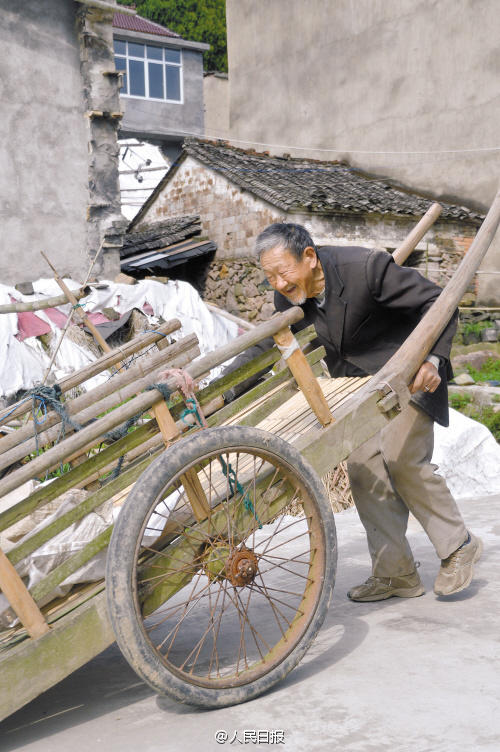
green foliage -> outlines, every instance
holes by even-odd
[[[463,334],[479,334],[485,329],[494,327],[494,325],[491,321],[485,320],[477,322],[468,322],[464,324],[462,330]]]
[[[165,26],[181,35],[183,39],[211,44],[211,49],[204,54],[204,67],[206,71],[218,71],[227,72],[227,52],[225,6],[225,0],[136,0],[136,9],[138,14],[150,20]],[[124,0],[118,0],[119,4],[128,5]]]
[[[467,369],[469,373],[474,379],[476,381],[492,381],[496,380],[500,381],[500,359],[488,358],[479,370],[470,365],[467,365]]]
[[[461,412],[476,421],[481,423],[487,427],[493,435],[497,442],[500,443],[500,412],[496,412],[492,406],[482,406],[474,404],[471,396],[460,394],[451,394],[449,399],[451,407]]]
[[[450,394],[449,400],[450,406],[454,409],[458,411],[464,412],[464,408],[472,402],[472,397],[468,395],[462,394]]]

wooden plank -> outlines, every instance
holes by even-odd
[[[205,519],[210,513],[210,508],[201,484],[195,471],[191,470],[181,476],[181,479],[196,519],[201,520]],[[179,429],[174,420],[165,402],[163,401],[153,405],[153,411],[163,437],[164,442],[167,447],[181,436]]]
[[[112,531],[112,525],[111,525],[83,547],[82,549],[55,568],[45,577],[36,584],[30,591],[34,600],[41,600],[47,596],[61,583],[69,576],[79,569],[96,555],[108,546]]]
[[[114,635],[108,618],[105,592],[102,592],[52,625],[49,632],[36,640],[26,640],[0,655],[0,720],[5,718],[54,685],[97,655],[114,641]]]
[[[116,478],[110,481],[90,495],[79,504],[58,517],[23,542],[18,543],[8,552],[7,557],[12,564],[16,564],[59,533],[66,529],[75,522],[82,519],[120,491],[130,487],[158,455],[158,450],[145,457],[138,463],[126,469]]]

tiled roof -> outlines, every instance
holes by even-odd
[[[115,12],[113,19],[113,28],[152,34],[162,36],[180,38],[180,35],[161,25],[143,18],[137,15],[131,15],[118,12]]]
[[[201,230],[200,218],[197,214],[192,216],[173,217],[160,222],[143,225],[140,231],[131,231],[126,233],[120,255],[124,258],[138,253],[163,249],[192,237],[200,234]]]
[[[126,234],[121,254],[121,271],[133,276],[168,272],[170,274],[173,268],[199,257],[214,253],[217,248],[216,244],[206,238],[200,237],[201,228],[199,215],[176,217],[159,222],[143,225],[140,231],[131,231]]]
[[[267,154],[243,150],[224,143],[187,139],[184,144],[184,153],[193,157],[239,186],[287,212],[302,211],[330,214],[383,214],[421,217],[428,209],[433,199],[351,167],[345,163],[285,157],[274,157]],[[466,207],[440,202],[443,208],[440,218],[471,221],[478,223],[484,219],[482,215]],[[151,197],[152,200],[171,177],[168,172]]]

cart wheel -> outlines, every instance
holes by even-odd
[[[298,664],[315,637],[326,615],[335,579],[337,550],[334,517],[322,484],[313,469],[291,445],[270,433],[246,427],[224,427],[205,430],[170,447],[147,469],[134,486],[115,525],[108,554],[107,577],[108,609],[118,644],[133,669],[158,692],[186,703],[208,707],[221,707],[249,700],[273,686]]]

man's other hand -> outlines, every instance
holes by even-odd
[[[426,392],[434,392],[438,387],[441,381],[438,371],[432,363],[427,361],[422,364],[409,388],[411,394],[421,391]]]

